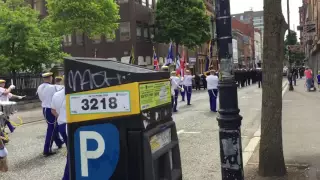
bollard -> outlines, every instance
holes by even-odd
[[[242,118],[239,114],[237,91],[237,86],[235,82],[233,71],[232,46],[231,21],[230,10],[230,4],[229,0],[216,0],[216,18],[217,40],[217,44],[219,48],[218,54],[220,62],[220,68],[221,76],[218,87],[219,91],[219,113],[217,118],[219,126],[220,155],[221,165],[222,180],[244,180],[243,169],[242,155],[241,132],[241,122]]]
[[[160,179],[181,180],[182,176],[179,143],[175,124],[172,119],[170,82],[168,72],[159,72],[136,66],[105,59],[76,58],[72,57],[64,59],[65,75],[65,83],[68,131],[68,148],[70,167],[70,180],[103,180],[107,179],[114,180],[126,179],[131,180],[156,180]]]

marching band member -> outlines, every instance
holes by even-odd
[[[55,86],[51,84],[52,80],[52,77],[53,73],[49,72],[47,73],[43,73],[42,76],[44,83],[43,83],[38,87],[37,92],[39,98],[42,103],[41,105],[43,109],[43,113],[45,120],[46,118],[47,125],[47,129],[44,147],[43,155],[47,157],[56,153],[52,151],[52,146],[53,142],[53,140],[58,147],[59,148],[61,148],[63,143],[59,137],[58,128],[55,116],[52,114],[51,109],[52,98],[54,94],[55,92],[56,94],[56,88]]]
[[[63,86],[62,85],[62,89],[54,94],[52,99],[51,110],[53,115],[57,118],[58,128],[59,132],[62,137],[64,142],[66,145],[67,147],[67,134],[66,127],[67,129],[66,118],[66,107],[65,94],[65,90]],[[68,180],[69,178],[68,159],[67,157],[67,161],[65,169],[63,179],[61,180]],[[61,83],[63,84],[63,79],[61,79]]]
[[[210,75],[206,77],[208,91],[210,104],[210,110],[213,112],[217,112],[216,108],[216,104],[218,95],[218,85],[219,79],[216,75],[215,71],[214,70],[210,70]]]
[[[55,81],[56,91],[59,91],[63,89],[64,88],[63,85],[63,77],[59,76],[57,76],[56,78],[55,76]]]
[[[179,90],[183,89],[179,86],[180,82],[180,78],[176,76],[176,71],[172,71],[171,74],[170,81],[171,79],[171,98],[172,102],[173,112],[177,112],[177,103],[179,102],[177,102],[179,91]]]
[[[8,89],[3,88],[5,87],[5,85],[6,81],[2,79],[0,79],[0,101],[5,102],[12,98],[22,99],[26,96],[21,96],[15,95],[10,92],[14,89],[15,89],[15,86],[14,85],[10,85]],[[9,118],[8,117],[5,123],[9,129],[11,133],[14,132],[15,128],[11,123],[9,120]]]
[[[194,77],[193,75],[192,77],[190,70],[186,70],[186,75],[184,75],[183,81],[185,92],[186,90],[187,101],[187,105],[192,105],[190,104],[192,92],[192,80]]]
[[[8,152],[1,138],[0,139],[0,172],[7,172],[8,170],[7,158]]]
[[[185,93],[184,89],[185,89],[184,83],[184,79],[185,78],[181,77],[180,82],[179,84],[181,88],[180,92],[182,97],[182,101],[185,101]]]

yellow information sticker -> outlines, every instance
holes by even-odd
[[[162,81],[164,82],[149,83],[145,84],[141,84],[139,85],[140,103],[141,110],[149,109],[160,105],[166,104],[171,102],[171,98],[170,83],[169,81]]]

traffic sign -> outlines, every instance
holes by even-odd
[[[100,124],[88,126],[83,126],[77,129],[74,134],[74,143],[75,165],[76,173],[75,175],[77,180],[105,180],[110,178],[114,172],[116,168],[119,159],[120,153],[120,145],[119,132],[116,126],[112,124],[108,123],[106,124]]]

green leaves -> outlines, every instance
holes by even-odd
[[[119,7],[114,0],[51,0],[47,0],[47,5],[49,14],[48,18],[52,20],[53,26],[54,31],[61,35],[71,34],[77,31],[84,33],[90,37],[94,37],[96,35],[107,35],[112,34],[114,30],[118,28],[118,20],[120,19],[119,12]]]
[[[171,40],[178,44],[183,44],[189,48],[193,48],[209,40],[211,36],[210,33],[210,17],[206,15],[206,9],[204,4],[202,0],[160,0],[157,2],[156,19],[156,26],[158,29],[155,39],[157,42],[166,43],[170,42]]]
[[[12,72],[25,71],[38,72],[42,71],[42,67],[43,65],[47,66],[59,61],[64,54],[61,50],[61,36],[54,36],[49,30],[52,23],[46,20],[40,21],[38,12],[34,10],[23,1],[25,0],[7,0],[6,3],[0,3],[0,57],[1,73],[6,72]]]

